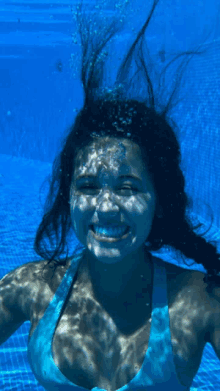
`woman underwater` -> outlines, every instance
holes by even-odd
[[[54,391],[82,390],[135,391],[148,389],[158,391],[165,388],[177,391],[189,390],[200,364],[205,343],[210,342],[220,360],[220,262],[216,247],[194,232],[195,228],[185,212],[191,204],[184,190],[185,180],[180,167],[181,156],[179,144],[168,116],[177,87],[173,91],[167,104],[162,110],[156,109],[156,99],[151,80],[143,56],[143,36],[159,1],[155,0],[149,16],[129,50],[118,72],[113,90],[101,90],[104,61],[97,58],[116,31],[110,26],[104,40],[100,40],[88,61],[89,41],[81,34],[83,49],[81,78],[85,94],[85,101],[66,138],[61,152],[54,161],[51,185],[45,208],[45,213],[35,238],[35,250],[44,260],[24,264],[3,277],[0,282],[0,343],[5,342],[26,320],[31,322],[28,347],[28,356],[32,370],[40,384],[47,390]],[[125,97],[128,91],[120,87],[125,84],[131,57],[138,46],[139,70],[142,66],[149,102]],[[203,265],[208,274],[184,269],[152,256],[150,251],[157,251],[165,245],[173,248],[176,252]],[[65,249],[67,235],[72,227],[84,249],[61,261],[61,256]],[[43,238],[53,239],[55,234],[55,250],[51,253],[43,244]],[[184,54],[191,57],[198,52]]]

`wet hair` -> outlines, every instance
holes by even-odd
[[[149,15],[119,67],[115,83],[112,88],[103,87],[105,56],[101,56],[106,45],[118,30],[114,21],[96,42],[92,34],[86,34],[89,30],[88,26],[83,30],[82,26],[86,19],[82,12],[82,8],[78,7],[77,18],[82,45],[81,78],[85,96],[83,106],[62,142],[61,150],[53,162],[52,173],[49,190],[44,207],[44,214],[36,234],[34,245],[35,252],[50,263],[54,261],[54,269],[59,265],[66,265],[69,253],[67,237],[73,227],[71,223],[70,210],[70,189],[76,156],[81,149],[101,137],[114,137],[131,140],[138,144],[141,149],[142,156],[145,161],[156,192],[157,202],[157,209],[150,234],[147,239],[147,250],[156,251],[165,246],[169,246],[180,256],[192,259],[198,264],[202,264],[207,272],[203,280],[207,284],[206,288],[210,293],[216,285],[220,286],[220,260],[215,241],[209,242],[203,237],[207,232],[200,234],[193,232],[204,224],[194,225],[192,220],[187,213],[194,204],[185,192],[185,179],[180,167],[181,157],[180,146],[177,138],[178,128],[174,121],[168,116],[171,109],[178,103],[174,101],[179,88],[183,73],[191,58],[202,53],[199,49],[179,54],[169,62],[160,74],[157,92],[153,86],[149,69],[153,67],[147,49],[148,67],[144,58],[144,43],[147,48],[144,38],[145,33],[159,0],[155,0]],[[175,78],[176,83],[165,105],[160,102],[162,81],[168,67],[180,58],[184,58],[177,69]],[[141,85],[145,85],[141,97],[132,97],[131,87],[133,78],[129,78],[129,67],[136,50],[135,60],[138,70],[135,76],[142,72]],[[44,243],[44,239],[49,239],[52,249]],[[67,253],[66,257],[62,258],[63,253]],[[73,252],[78,250],[80,243]],[[146,93],[145,100],[142,96]],[[54,238],[55,243],[51,244]]]

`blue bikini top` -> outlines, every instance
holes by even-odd
[[[166,271],[165,267],[158,262],[157,258],[153,259],[154,272],[152,300],[152,317],[149,342],[148,347],[142,367],[133,379],[127,384],[115,391],[138,391],[142,390],[162,391],[166,390],[185,391],[189,391],[192,380],[188,379],[188,386],[183,386],[179,381],[176,372],[173,358],[169,320],[167,293]],[[28,357],[30,365],[35,376],[39,383],[48,391],[90,391],[73,383],[66,378],[55,364],[52,355],[52,341],[58,320],[78,267],[82,255],[82,251],[73,257],[71,264],[47,308],[32,335],[28,345]],[[94,386],[91,391],[108,391]]]

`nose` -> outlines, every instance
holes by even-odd
[[[108,220],[110,219],[114,219],[118,214],[120,209],[114,196],[109,190],[102,191],[98,198],[96,210],[99,216],[100,216],[100,220],[104,219],[105,216],[108,215]]]

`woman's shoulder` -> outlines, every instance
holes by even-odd
[[[206,274],[197,270],[186,269],[176,265],[164,262],[166,270],[167,276],[168,294],[170,303],[173,303],[175,307],[180,309],[182,308],[194,309],[194,313],[197,313],[199,320],[201,317],[201,323],[205,329],[209,327],[209,322],[213,313],[213,296],[206,291],[207,284],[203,280]]]
[[[58,265],[55,272],[54,271],[55,262],[48,263],[48,260],[37,260],[30,262],[25,263],[10,271],[1,279],[1,284],[9,284],[17,291],[22,302],[23,310],[28,321],[31,317],[31,309],[33,308],[33,304],[37,303],[39,295],[42,295],[43,298],[50,297],[54,294],[66,271],[70,264],[71,259],[68,259],[65,265]]]
[[[34,297],[37,291],[37,285],[40,287],[38,276],[42,263],[38,261],[31,262],[25,263],[11,270],[1,278],[0,283],[1,298],[4,302],[5,307],[10,308],[13,314],[17,313],[22,314],[22,319],[29,320],[30,316],[30,304],[34,301]]]
[[[205,273],[202,272],[197,270],[187,269],[177,265],[173,263],[168,262],[162,259],[157,257],[153,257],[153,259],[157,258],[156,259],[158,263],[165,267],[166,271],[168,277],[175,276],[180,276],[180,277],[185,279],[186,277],[186,281],[190,281],[191,283],[194,279],[198,279],[200,283],[201,281],[205,277]]]
[[[62,280],[67,270],[70,266],[72,258],[69,258],[64,262],[59,263],[59,261],[54,261],[50,262],[47,260],[34,261],[29,267],[34,276],[35,276],[36,282],[40,287],[41,289],[46,288],[48,288],[54,293],[58,287]]]
[[[199,305],[205,304],[207,311],[209,307],[210,298],[206,290],[207,284],[203,280],[206,274],[198,270],[186,269],[174,264],[169,263],[163,260],[164,259],[157,258],[158,262],[165,267],[166,271],[167,281],[167,289],[170,302],[172,303],[175,301],[176,303],[180,301],[182,303],[189,301]]]
[[[13,282],[16,286],[16,284],[21,286],[28,287],[32,282],[36,282],[38,280],[38,276],[42,268],[46,262],[47,261],[31,261],[33,262],[29,262],[22,264],[11,270],[5,275],[2,277],[1,281],[9,280]]]

